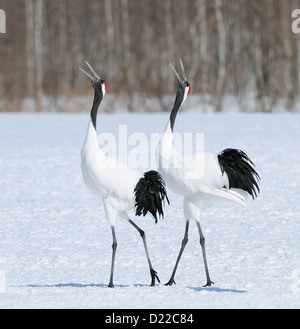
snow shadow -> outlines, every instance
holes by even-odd
[[[246,293],[249,292],[245,290],[231,289],[222,288],[214,287],[206,288],[208,287],[194,287],[188,286],[187,288],[191,289],[195,291],[199,291],[216,292],[222,292],[239,293]]]
[[[39,288],[61,288],[65,287],[80,288],[97,287],[104,288],[108,288],[108,285],[106,284],[98,284],[92,283],[88,284],[72,283],[59,283],[57,284],[36,284],[20,286],[20,287]],[[115,285],[115,287],[128,287],[128,285]]]

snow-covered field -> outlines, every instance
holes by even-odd
[[[151,218],[134,218],[137,224],[145,230],[152,262],[161,280],[161,284],[149,288],[150,276],[141,238],[127,222],[119,220],[116,227],[118,243],[115,272],[115,289],[106,288],[109,280],[111,253],[111,232],[105,217],[102,202],[88,191],[83,182],[80,169],[80,150],[85,136],[89,114],[0,114],[0,308],[210,308],[300,308],[300,116],[288,114],[206,114],[179,113],[175,128],[177,132],[203,132],[205,139],[205,150],[218,152],[228,147],[240,148],[246,152],[255,163],[261,178],[261,193],[255,202],[251,201],[246,209],[230,203],[220,203],[212,208],[204,209],[201,223],[206,239],[208,262],[211,278],[216,284],[209,288],[202,287],[206,282],[202,257],[196,225],[191,222],[190,237],[175,278],[177,285],[169,287],[163,285],[170,277],[183,237],[185,223],[183,217],[181,197],[168,192],[172,204],[165,209],[165,218],[156,225]],[[164,130],[168,114],[131,114],[105,115],[100,113],[98,121],[99,129],[117,136],[120,124],[127,125],[128,135],[138,132],[148,135]],[[128,152],[133,148],[128,144]]]

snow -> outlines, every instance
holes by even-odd
[[[88,114],[24,114],[0,114],[0,308],[185,308],[189,309],[210,308],[300,308],[300,204],[299,200],[300,172],[300,116],[296,114],[213,114],[179,113],[175,128],[177,132],[202,132],[205,138],[205,150],[218,152],[228,147],[235,147],[244,150],[256,164],[256,168],[261,177],[261,193],[256,201],[250,201],[246,209],[232,203],[221,203],[203,210],[201,225],[206,239],[206,248],[211,279],[216,283],[212,287],[202,288],[206,281],[198,234],[195,223],[191,223],[189,239],[175,278],[177,285],[169,287],[163,285],[170,277],[183,237],[185,225],[183,217],[181,197],[169,192],[171,205],[165,208],[165,218],[156,225],[151,218],[132,218],[146,233],[151,260],[161,280],[161,284],[149,288],[150,277],[141,237],[125,220],[117,220],[116,231],[118,242],[115,271],[115,289],[107,288],[109,278],[112,242],[110,228],[105,218],[102,202],[88,191],[83,182],[80,169],[80,153],[88,122]],[[151,136],[162,131],[168,118],[168,114],[107,114],[99,113],[98,129],[117,136],[119,125],[127,125],[128,136],[138,132]],[[128,144],[128,153],[134,146]]]

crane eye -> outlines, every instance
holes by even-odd
[[[187,95],[189,95],[191,91],[191,86],[190,85],[188,86],[189,88]]]

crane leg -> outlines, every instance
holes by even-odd
[[[129,223],[139,232],[141,236],[143,241],[144,247],[146,253],[147,259],[149,266],[151,278],[151,286],[155,286],[155,280],[157,280],[160,284],[160,281],[156,271],[153,269],[150,258],[147,245],[146,239],[145,232],[138,227],[133,221],[129,219]]]
[[[215,283],[210,280],[210,279],[207,262],[205,247],[205,239],[201,229],[200,223],[197,220],[196,222],[200,237],[200,243],[202,250],[203,257],[205,268],[206,276],[207,280],[207,284],[204,287],[210,286]]]
[[[113,281],[114,267],[116,251],[117,247],[117,243],[115,231],[114,227],[113,226],[111,227],[113,240],[112,249],[112,255],[111,270],[110,279],[108,287],[113,288],[114,286]]]
[[[176,263],[174,268],[170,279],[165,285],[169,285],[170,286],[176,283],[174,279],[177,268],[181,257],[185,247],[188,242],[188,235],[189,225],[189,221],[186,221],[186,225],[184,237],[182,241],[181,249],[180,249]]]

